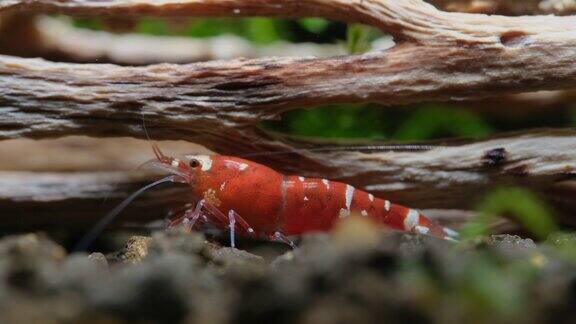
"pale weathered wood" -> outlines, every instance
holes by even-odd
[[[325,177],[335,180],[341,180],[393,201],[420,208],[473,208],[484,192],[498,185],[522,185],[546,194],[549,188],[560,181],[572,179],[576,176],[576,131],[542,131],[528,134],[511,134],[505,137],[462,143],[433,144],[428,150],[410,151],[339,151],[297,151],[298,155],[307,159],[291,159],[295,154],[250,155],[245,158],[263,160],[280,170],[297,170],[300,175]],[[92,140],[90,154],[96,155],[107,155],[108,167],[96,167],[101,170],[113,170],[119,166],[128,167],[152,157],[148,145],[139,146],[143,152],[139,153],[134,144],[130,151],[112,149],[107,140],[100,144]],[[65,150],[57,148],[58,143],[53,141],[31,147],[45,146],[27,158],[61,159],[61,152],[67,152],[69,171],[86,170],[85,164],[94,167],[93,161],[85,161],[86,150]],[[19,200],[27,195],[36,195],[33,201],[51,195],[53,188],[44,186],[41,181],[36,186],[33,177],[20,185],[13,180],[6,183],[6,177],[0,177],[5,189],[1,198],[7,200]],[[130,173],[115,173],[116,177],[104,178],[97,174],[93,176],[96,183],[110,185],[103,192],[113,187],[113,183],[119,183],[126,187],[134,188],[143,182],[142,178],[133,179],[129,177]],[[177,156],[190,153],[191,147],[166,145],[168,153]],[[86,183],[83,179],[77,189],[69,192],[70,199],[83,192]],[[116,197],[126,193],[123,188],[119,193],[112,190],[111,194]],[[133,160],[133,155],[146,157],[139,162]],[[103,196],[92,191],[93,198],[97,200]],[[5,148],[2,153],[14,152],[14,148]],[[48,165],[45,170],[54,173],[54,168]],[[161,176],[156,175],[145,178],[150,181]],[[19,190],[11,194],[11,187]],[[70,175],[65,179],[74,179],[74,175]],[[570,205],[575,208],[576,199]],[[22,169],[28,169],[28,165],[23,165]],[[14,173],[18,170],[11,166]]]
[[[7,171],[47,172],[52,173],[79,172],[87,172],[136,171],[144,163],[154,157],[151,141],[129,138],[91,138],[83,136],[71,136],[55,139],[48,139],[40,140],[24,139],[6,140],[0,142],[0,170]],[[210,154],[210,151],[198,145],[183,141],[163,141],[158,143],[161,147],[163,152],[168,155],[197,154]]]
[[[0,217],[1,231],[28,230],[68,231],[90,228],[126,197],[149,182],[154,177],[149,173],[101,172],[60,173],[16,172],[0,172]],[[170,210],[181,210],[185,204],[194,202],[186,186],[175,184],[168,184],[147,192],[132,202],[117,218],[112,224],[111,228],[139,227],[143,229],[144,225],[153,222],[160,226],[169,215]],[[475,213],[458,210],[437,210],[426,211],[430,217],[450,226],[457,228],[467,221],[474,217]]]
[[[345,0],[305,0],[301,1],[241,0],[118,1],[27,1],[9,0],[0,3],[0,9],[79,15],[224,15],[317,16],[371,24],[395,35],[398,45],[388,51],[361,55],[318,59],[311,58],[236,60],[183,65],[163,64],[144,67],[121,67],[116,65],[51,63],[43,60],[0,56],[0,138],[49,137],[76,134],[99,136],[126,136],[143,137],[142,118],[146,119],[152,137],[195,141],[221,153],[240,154],[289,149],[293,141],[257,129],[257,122],[275,117],[287,110],[323,104],[343,102],[401,104],[434,100],[461,100],[534,90],[576,87],[576,19],[572,17],[504,17],[441,12],[418,0]],[[251,156],[287,172],[342,180],[398,202],[415,207],[470,208],[482,191],[499,184],[519,183],[543,192],[556,182],[574,177],[575,170],[576,136],[572,130],[512,136],[415,152],[362,153],[358,152],[314,153],[298,151],[288,154]]]
[[[19,229],[20,230],[41,229],[60,231],[91,226],[105,215],[124,198],[149,182],[151,174],[119,172],[52,173],[24,172],[0,172],[0,221],[3,231]],[[119,218],[116,224],[128,225],[164,219],[171,208],[180,208],[190,201],[186,187],[171,184],[148,192],[133,202]]]
[[[23,60],[2,56],[0,88],[4,110],[10,118],[4,120],[0,136],[5,138],[25,136],[37,137],[62,135],[81,132],[96,135],[107,133],[126,135],[143,134],[134,127],[142,116],[179,131],[164,132],[159,136],[195,139],[222,149],[210,142],[229,135],[238,136],[229,126],[251,126],[263,119],[272,118],[284,110],[298,107],[344,101],[394,103],[471,98],[535,89],[571,86],[575,81],[573,67],[573,18],[543,17],[508,18],[443,13],[418,1],[402,1],[328,2],[322,7],[316,1],[290,2],[244,1],[182,2],[173,7],[169,1],[156,5],[146,5],[146,1],[124,2],[119,1],[95,2],[8,1],[1,4],[6,8],[54,11],[75,14],[131,13],[178,14],[270,14],[307,15],[316,13],[338,18],[339,12],[345,9],[347,18],[371,22],[393,33],[401,39],[413,40],[387,52],[346,58],[236,61],[188,65],[162,65],[143,68],[126,68],[114,66],[54,64],[38,60]],[[251,142],[254,137],[251,131],[244,131],[241,135]],[[195,138],[197,133],[208,134],[209,140]],[[101,127],[101,118],[109,120],[106,128]],[[539,68],[524,70],[518,66],[534,66]]]
[[[429,2],[445,10],[452,11],[479,13],[514,15],[547,14],[567,15],[576,13],[576,1],[572,0],[430,0]]]
[[[134,127],[142,116],[181,131],[163,132],[164,137],[193,139],[193,134],[206,133],[222,136],[233,127],[251,126],[262,120],[272,118],[289,109],[339,102],[379,102],[385,104],[398,104],[431,100],[451,100],[480,98],[502,93],[576,86],[576,20],[571,17],[503,17],[441,12],[420,1],[305,1],[300,2],[264,1],[178,1],[178,6],[170,5],[170,1],[155,5],[140,0],[128,3],[119,1],[82,1],[54,2],[50,1],[4,2],[0,7],[75,14],[131,13],[212,15],[229,13],[280,15],[322,15],[337,19],[344,9],[348,18],[368,22],[395,34],[399,40],[409,40],[385,52],[354,56],[319,59],[278,59],[238,60],[182,65],[156,65],[145,67],[126,67],[92,64],[57,64],[39,60],[0,56],[0,89],[2,112],[11,119],[4,119],[0,127],[0,138],[56,136],[76,133],[134,135]],[[107,120],[107,126],[102,128],[102,118]]]
[[[103,62],[130,65],[138,65],[160,63],[186,63],[218,59],[227,59],[239,57],[288,56],[324,56],[344,54],[343,47],[336,45],[300,44],[279,43],[263,46],[257,46],[237,37],[229,35],[205,39],[193,39],[186,37],[174,37],[109,33],[105,31],[96,32],[73,27],[60,20],[45,16],[36,17],[30,14],[3,15],[0,19],[0,53],[28,57],[42,57],[70,62]],[[537,14],[572,14],[576,9],[576,2],[572,0],[530,0],[526,1],[508,0],[426,0],[442,10],[452,11],[512,15]],[[134,25],[134,18],[119,18],[104,21],[111,21],[115,27],[119,19],[122,26],[129,26],[120,31],[130,31],[130,25]]]
[[[87,16],[140,16],[144,15],[167,16],[264,16],[303,17],[316,16],[345,21],[360,22],[378,27],[404,39],[411,39],[423,42],[431,38],[436,42],[441,39],[454,41],[477,40],[472,43],[494,43],[494,37],[509,31],[513,28],[518,28],[528,34],[543,32],[564,32],[574,25],[574,20],[568,17],[539,16],[535,17],[510,17],[477,15],[443,12],[420,0],[401,0],[397,1],[381,0],[223,0],[168,0],[160,2],[151,0],[134,0],[130,1],[118,0],[101,1],[97,0],[69,0],[65,1],[53,0],[7,0],[0,3],[0,11],[19,11],[47,13],[58,13]]]

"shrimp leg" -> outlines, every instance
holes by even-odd
[[[231,247],[235,248],[235,238],[237,228],[243,234],[251,237],[256,238],[257,234],[251,226],[234,210],[230,210],[227,217],[218,210],[215,206],[205,203],[203,206],[207,207],[208,211],[214,214],[217,220],[221,222],[223,226],[227,222],[228,227],[230,231],[230,241]],[[276,232],[271,235],[266,235],[266,238],[272,241],[286,244],[294,249],[296,247],[294,243],[283,234],[280,232]]]
[[[257,236],[254,230],[236,211],[232,210],[229,211],[227,216],[220,211],[217,207],[209,203],[204,203],[203,207],[219,222],[221,223],[221,226],[229,226],[234,225],[234,231],[238,230],[242,234],[252,237]]]
[[[201,199],[196,205],[194,209],[188,209],[184,210],[184,215],[173,219],[169,221],[168,227],[174,227],[180,224],[184,224],[184,231],[189,234],[198,220],[202,214],[202,209],[206,203],[204,199]]]
[[[206,201],[207,200],[201,199],[196,205],[194,209],[191,208],[182,210],[175,214],[181,214],[181,216],[174,218],[169,221],[168,227],[174,227],[183,224],[185,232],[190,233],[198,221],[207,222],[211,219],[213,224],[221,228],[228,227],[230,234],[231,247],[235,247],[235,237],[237,232],[243,235],[249,236],[253,238],[257,236],[254,230],[236,211],[232,210],[229,211],[227,216],[222,213],[219,209]]]
[[[206,202],[204,200],[200,200],[197,204],[194,210],[189,209],[185,212],[183,217],[184,217],[183,221],[184,229],[185,232],[191,232],[195,225],[201,215],[201,211],[203,206]]]
[[[273,234],[268,236],[267,238],[271,241],[274,242],[278,242],[286,244],[292,248],[293,249],[297,248],[296,247],[295,243],[282,233],[277,231]]]
[[[230,210],[228,214],[230,234],[230,246],[233,248],[235,248],[235,233],[236,223],[236,219],[237,215],[240,219],[241,218],[234,210]]]
[[[188,233],[192,231],[194,227],[200,221],[207,223],[211,217],[214,224],[220,227],[228,227],[230,238],[230,246],[235,248],[235,241],[237,232],[250,237],[255,238],[257,235],[253,228],[234,210],[229,210],[227,216],[222,213],[218,208],[209,203],[205,199],[201,199],[196,205],[194,209],[190,208],[181,210],[174,214],[181,214],[183,215],[169,220],[169,227],[174,227],[182,224],[184,227],[184,231]],[[266,238],[272,241],[286,244],[295,249],[295,244],[283,234],[280,232],[275,232],[274,234],[266,235]]]

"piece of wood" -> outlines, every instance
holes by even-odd
[[[227,15],[316,16],[371,24],[394,35],[398,45],[384,52],[329,58],[279,58],[220,61],[185,65],[163,64],[140,67],[122,67],[114,65],[53,63],[42,60],[0,56],[0,139],[28,137],[37,138],[79,134],[95,136],[126,136],[143,137],[142,118],[146,120],[152,138],[192,140],[221,153],[240,154],[288,150],[297,142],[258,129],[258,122],[276,117],[284,111],[323,104],[349,102],[363,103],[402,104],[426,101],[477,99],[501,94],[576,87],[576,19],[572,17],[506,17],[442,12],[419,0],[304,0],[300,1],[238,0],[108,1],[8,0],[0,3],[0,10],[10,10],[79,15],[140,15],[179,16],[192,15],[215,16]],[[253,155],[253,159],[265,162],[284,172],[343,180],[396,202],[422,208],[470,208],[482,191],[500,184],[521,184],[544,193],[557,182],[575,176],[576,136],[573,131],[545,131],[440,147],[417,152],[391,152],[367,154],[359,152],[315,153],[296,151],[291,154]]]
[[[112,63],[124,65],[141,65],[159,63],[185,63],[218,59],[227,59],[239,57],[294,56],[318,56],[323,57],[344,54],[343,47],[336,45],[278,43],[264,46],[258,46],[234,36],[229,35],[205,39],[194,39],[183,37],[175,37],[111,33],[104,31],[92,31],[74,27],[62,20],[47,16],[33,17],[29,14],[7,15],[0,27],[0,53],[28,57],[42,57],[58,61]],[[499,119],[520,118],[530,118],[530,116],[544,115],[550,110],[565,107],[573,101],[573,90],[561,91],[556,90],[514,95],[498,95],[485,101],[476,102],[472,105],[482,112]],[[574,6],[570,1],[553,1],[463,0],[436,0],[429,2],[446,10],[472,12],[516,14],[548,13],[553,9],[568,14]]]
[[[26,139],[6,140],[0,142],[0,170],[5,171],[45,172],[52,173],[81,172],[106,172],[123,171],[130,172],[139,170],[144,163],[154,158],[151,141],[128,138],[91,138],[83,136],[70,136],[65,138],[37,140]],[[166,155],[179,156],[186,154],[210,154],[210,151],[198,145],[182,141],[163,141],[158,143]]]
[[[3,231],[12,230],[57,230],[84,229],[93,225],[102,218],[116,205],[130,194],[148,183],[152,175],[144,173],[108,172],[60,173],[14,172],[0,172],[0,221]],[[151,190],[134,201],[122,214],[114,224],[121,225],[142,225],[147,222],[164,219],[171,208],[181,207],[190,201],[186,187],[173,184]]]
[[[119,1],[32,1],[20,2],[15,0],[1,3],[0,8],[76,14],[119,14],[194,15],[234,14],[240,10],[241,15],[320,15],[338,19],[344,9],[346,18],[371,23],[394,34],[401,43],[388,51],[355,56],[316,59],[302,58],[298,59],[278,58],[222,61],[182,65],[161,64],[144,67],[122,67],[113,65],[52,63],[41,60],[0,56],[0,112],[9,117],[0,123],[0,138],[60,136],[80,133],[100,136],[105,134],[134,136],[136,125],[143,116],[171,129],[160,134],[163,138],[195,139],[197,134],[225,137],[232,128],[251,127],[260,121],[272,118],[287,110],[323,104],[347,102],[376,102],[384,104],[401,104],[434,100],[457,100],[481,98],[497,94],[574,87],[576,82],[576,20],[572,17],[504,17],[441,12],[421,1],[328,1],[321,7],[317,1],[258,1],[179,1],[177,6],[168,1],[154,4],[141,0],[128,3]]]
[[[517,15],[544,14],[569,15],[576,13],[576,0],[484,0],[429,0],[428,2],[432,3],[439,8],[450,11],[494,14]]]
[[[34,230],[61,231],[81,230],[85,231],[93,226],[126,197],[147,183],[141,175],[112,172],[93,172],[72,174],[68,173],[47,173],[43,174],[24,172],[0,172],[0,216],[1,232]],[[135,200],[116,218],[109,228],[113,229],[126,228],[137,228],[144,229],[147,224],[162,226],[164,220],[169,217],[170,210],[178,210],[192,201],[187,194],[187,188],[181,185],[173,184],[152,189]],[[433,210],[428,213],[430,217],[450,226],[457,228],[476,215],[471,212],[452,210]],[[19,186],[16,190],[11,186]]]
[[[47,230],[54,231],[86,230],[95,224],[126,197],[149,182],[155,176],[151,173],[99,172],[67,173],[0,172],[0,221],[3,231]],[[146,224],[162,225],[159,221],[165,220],[169,215],[169,210],[178,210],[193,201],[186,186],[175,184],[170,184],[150,190],[132,202],[111,224],[110,229],[127,228],[145,228]],[[436,209],[424,211],[427,216],[455,229],[475,217],[476,213],[460,210],[447,210]]]
[[[546,196],[556,192],[548,190],[558,183],[576,178],[576,131],[541,131],[532,133],[512,134],[502,137],[477,141],[441,144],[436,142],[425,150],[353,151],[299,151],[289,154],[253,155],[245,158],[263,161],[279,170],[289,173],[295,172],[300,175],[322,177],[343,181],[392,201],[418,208],[466,209],[474,207],[485,192],[499,185],[522,185]],[[94,181],[101,192],[112,191],[105,194],[117,197],[127,194],[123,188],[135,188],[142,185],[144,180],[151,181],[161,175],[133,179],[129,177],[130,173],[120,174],[111,170],[119,166],[126,168],[152,157],[148,145],[139,146],[143,152],[138,153],[135,144],[130,151],[115,149],[107,140],[100,144],[90,139],[90,154],[107,156],[108,170],[116,176],[107,178],[94,173]],[[0,196],[3,200],[21,201],[23,196],[34,202],[51,195],[56,185],[46,186],[39,175],[37,184],[34,176],[24,173],[29,177],[21,183],[13,178],[0,177],[0,181],[5,189]],[[62,152],[67,152],[69,171],[87,171],[86,164],[94,168],[94,161],[85,161],[86,150],[64,150],[57,148],[58,142],[52,141],[40,145],[35,143],[35,147],[46,147],[35,153],[48,160],[58,160]],[[75,181],[73,175],[63,175],[63,183],[78,183],[78,189],[68,185],[62,185],[68,190],[59,190],[58,194],[76,198],[91,181]],[[171,155],[182,155],[191,152],[187,146],[165,146]],[[576,208],[576,199],[562,205],[564,209]],[[52,166],[46,165],[47,174],[58,174]],[[97,200],[103,197],[92,190],[93,199]],[[132,156],[145,156],[141,161],[134,161]],[[115,183],[122,184],[116,193],[113,188]],[[0,150],[0,154],[11,151],[8,149]],[[12,188],[19,188],[15,193],[11,192]],[[80,172],[81,179],[87,178]],[[106,170],[103,165],[97,169]],[[78,147],[86,147],[76,142]],[[12,166],[13,172],[19,172]]]

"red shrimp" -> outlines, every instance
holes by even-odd
[[[237,157],[218,155],[186,155],[183,160],[166,156],[155,146],[156,161],[150,163],[174,175],[172,181],[189,184],[192,192],[199,200],[196,206],[190,205],[181,216],[172,220],[172,225],[183,224],[189,229],[200,223],[208,221],[229,227],[233,246],[235,232],[243,236],[263,237],[288,243],[287,236],[298,235],[309,232],[330,230],[339,218],[345,218],[354,213],[374,220],[379,223],[394,229],[430,235],[446,239],[457,239],[457,233],[432,221],[417,210],[394,204],[371,194],[344,183],[323,179],[284,175],[266,166]]]

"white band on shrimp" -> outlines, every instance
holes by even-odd
[[[405,230],[411,230],[416,226],[417,226],[419,222],[420,214],[419,212],[413,209],[409,209],[408,213],[406,215],[404,220],[404,224]]]

